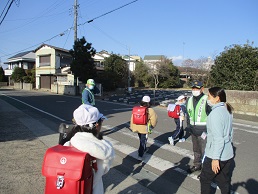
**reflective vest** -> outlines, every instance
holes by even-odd
[[[206,125],[207,116],[206,111],[206,107],[207,95],[203,95],[198,102],[194,110],[193,103],[193,97],[190,97],[187,104],[187,111],[189,116],[190,122],[191,125],[195,125],[204,126]]]
[[[83,90],[86,90],[89,92],[90,96],[90,98],[92,102],[89,101],[92,106],[96,105],[95,104],[95,100],[94,95],[91,91],[91,89],[90,91],[87,87]],[[84,104],[83,99],[82,100],[82,104]],[[83,92],[84,92],[85,91],[83,91]]]

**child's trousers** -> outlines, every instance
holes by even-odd
[[[184,124],[180,125],[180,120],[178,117],[177,119],[175,118],[174,120],[176,124],[176,129],[173,133],[172,137],[175,141],[176,138],[182,139],[184,135],[183,125]]]

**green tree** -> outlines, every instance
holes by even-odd
[[[129,68],[125,60],[121,57],[115,54],[111,54],[110,57],[106,58],[104,62],[104,77],[102,78],[103,87],[107,89],[109,88],[109,90],[114,89],[119,87],[122,88],[127,86],[128,76],[128,68]],[[103,80],[104,78],[105,80],[104,82]]]
[[[166,58],[163,58],[161,61],[157,62],[154,64],[154,68],[150,69],[149,72],[153,77],[154,83],[152,82],[152,86],[154,84],[154,87],[157,88],[168,88],[179,87],[180,85],[180,73],[178,69],[178,68],[173,65],[172,61]]]
[[[159,77],[160,83],[160,87],[165,88],[169,88],[180,87],[181,83],[180,82],[180,73],[177,67],[174,66],[172,62],[168,59],[166,59],[161,63],[159,73],[160,71]]]
[[[30,69],[26,71],[26,73],[27,75],[23,77],[23,81],[26,83],[30,83],[34,84],[35,82],[35,67],[32,69]]]
[[[19,82],[23,81],[23,77],[27,75],[26,74],[24,69],[19,67],[15,67],[11,76],[12,80],[15,82]]]
[[[225,89],[232,90],[257,90],[258,78],[258,48],[251,45],[248,42],[244,45],[233,45],[229,47],[226,47],[224,51],[220,55],[216,57],[215,61],[215,65],[213,65],[210,74],[209,86],[219,86]]]
[[[8,81],[7,80],[7,79],[5,75],[4,76],[4,71],[1,65],[0,67],[0,82]]]
[[[137,61],[136,64],[135,69],[133,73],[133,74],[135,81],[135,86],[142,87],[147,87],[149,86],[149,82],[151,78],[151,75],[148,74],[148,70],[149,70],[146,64],[145,64],[141,61]]]
[[[95,55],[96,51],[92,46],[92,44],[87,42],[85,38],[84,37],[80,39],[76,40],[73,46],[73,49],[70,50],[70,53],[72,57],[71,70],[73,72],[74,76],[79,78],[79,80],[85,83],[86,83],[87,79],[92,78],[96,78],[97,72],[96,67],[94,63],[94,61],[92,57]]]

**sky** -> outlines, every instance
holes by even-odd
[[[92,43],[92,47],[98,51],[105,50],[111,53],[123,55],[137,55],[143,58],[146,55],[163,55],[172,59],[174,64],[179,65],[183,59],[190,59],[194,60],[204,57],[210,57],[214,58],[222,52],[227,47],[236,44],[244,44],[248,42],[254,42],[253,46],[257,47],[258,37],[258,0],[78,0],[78,19],[77,38],[85,37],[88,43]],[[4,9],[10,0],[0,0],[0,23],[0,55],[1,65],[5,68],[4,62],[9,58],[20,52],[27,51],[35,49],[44,43],[69,50],[72,49],[74,40],[74,15],[73,10],[74,4],[74,0],[15,0],[11,6],[3,21],[2,20],[7,9]],[[87,21],[94,19],[89,24]]]

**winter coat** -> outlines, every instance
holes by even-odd
[[[131,117],[130,127],[133,132],[136,132],[142,134],[147,134],[148,132],[147,124],[145,125],[137,125],[133,123],[133,114]],[[157,122],[157,115],[154,110],[155,109],[149,108],[148,109],[148,121],[153,128],[156,126]]]
[[[93,194],[104,194],[103,182],[102,181],[102,176],[108,172],[110,168],[115,155],[115,152],[111,143],[106,140],[102,139],[102,140],[97,139],[92,133],[82,132],[78,132],[71,138],[70,142],[65,143],[65,146],[71,146],[71,145],[81,151],[89,153],[92,156],[96,158],[97,162],[97,166],[98,170],[94,172],[93,183]]]
[[[223,161],[231,159],[234,156],[232,144],[233,134],[232,122],[233,116],[228,112],[227,108],[223,102],[220,102],[213,106],[211,112],[208,117],[207,122],[207,141],[205,151],[205,155],[210,158],[213,159],[217,159]]]

